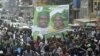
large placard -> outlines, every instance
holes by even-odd
[[[33,35],[43,34],[42,35],[53,33],[58,33],[63,31],[66,30],[67,26],[68,28],[69,16],[69,5],[53,5],[49,6],[50,5],[46,6],[40,6],[35,8],[34,15],[33,23],[32,30]]]

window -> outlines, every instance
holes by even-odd
[[[98,2],[98,10],[100,10],[100,2]]]
[[[97,2],[94,2],[94,5],[97,5]]]
[[[23,0],[21,1],[26,2],[30,5],[32,5],[32,0]]]
[[[2,4],[0,4],[0,9],[2,6]]]
[[[20,12],[22,13],[18,13],[20,14],[18,15],[22,17],[24,13]]]
[[[24,10],[24,8],[19,8],[22,10]]]
[[[32,5],[32,1],[29,1],[29,5]]]

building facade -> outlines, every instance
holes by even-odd
[[[79,14],[79,18],[83,18],[89,16],[89,8],[88,3],[89,5],[89,0],[81,0],[81,2]]]
[[[19,0],[18,7],[19,10],[18,14],[19,12],[18,16],[23,18],[25,20],[23,21],[27,23],[30,24],[29,21],[30,23],[32,18],[33,20],[33,9],[34,11],[33,4],[33,0]]]
[[[17,5],[17,1],[15,0],[4,0],[4,1],[3,5],[4,3],[3,7],[4,9],[9,11],[9,13],[14,14],[16,11],[18,6]]]
[[[93,0],[93,12],[98,11],[96,10],[100,10],[100,0]]]
[[[2,0],[0,0],[0,8],[2,8]]]
[[[99,17],[100,19],[100,0],[93,0],[93,12],[96,16],[98,18]]]

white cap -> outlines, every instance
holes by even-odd
[[[93,49],[89,48],[86,50],[90,51]]]
[[[100,41],[99,39],[99,43],[100,45]]]
[[[98,40],[94,39],[95,42],[98,42],[96,41]]]
[[[62,36],[57,35],[56,38],[60,38]]]
[[[42,39],[43,39],[43,35],[42,34],[38,34],[38,36]]]
[[[30,44],[28,43],[25,45],[30,46]]]
[[[0,54],[3,54],[3,52],[4,51],[0,50]]]
[[[86,45],[89,47],[92,45],[90,44]]]

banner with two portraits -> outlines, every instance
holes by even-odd
[[[37,35],[40,34],[44,35],[47,34],[58,33],[63,31],[66,30],[67,26],[68,28],[69,16],[69,5],[50,5],[52,6],[46,5],[48,6],[39,6],[35,8],[34,15],[33,23],[32,30],[33,35]]]

